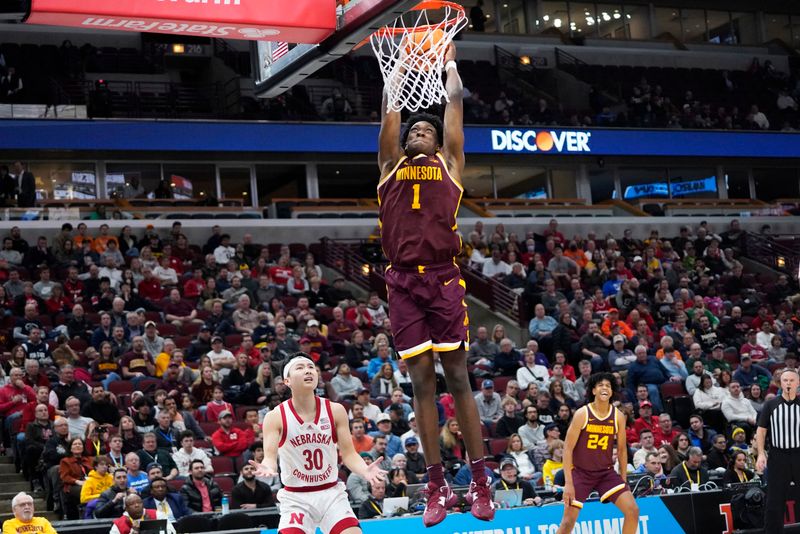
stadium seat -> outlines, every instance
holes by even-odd
[[[688,394],[684,386],[683,382],[675,383],[677,382],[666,382],[660,386],[660,392],[662,399],[681,396],[687,396]]]
[[[508,446],[508,438],[496,438],[489,441],[489,451],[491,456],[497,457],[501,456],[505,453]]]
[[[213,456],[211,459],[211,464],[213,468],[215,476],[234,475],[236,471],[232,457],[222,456]]]
[[[110,383],[108,387],[109,392],[117,396],[121,395],[126,394],[130,395],[134,390],[133,384],[126,380],[118,380]]]

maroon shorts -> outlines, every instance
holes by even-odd
[[[609,502],[615,502],[617,498],[629,488],[627,484],[614,469],[610,469],[595,471],[589,471],[574,467],[572,473],[572,477],[575,494],[573,505],[581,509],[585,501],[593,491],[597,491],[600,496],[600,501],[604,503]]]
[[[407,269],[390,266],[385,275],[388,293],[389,314],[395,345],[399,355],[403,358],[410,358],[431,349],[437,352],[445,352],[468,347],[468,325],[467,306],[465,301],[466,285],[457,266],[451,263],[443,265],[426,267],[420,273],[420,269]]]

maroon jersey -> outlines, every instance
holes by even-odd
[[[613,469],[614,463],[612,454],[617,434],[617,411],[615,407],[611,406],[609,413],[596,415],[590,403],[587,407],[587,420],[580,433],[572,454],[574,466],[587,471],[593,471]]]
[[[402,267],[426,266],[451,262],[461,251],[461,240],[457,232],[456,218],[463,192],[462,186],[450,175],[441,152],[431,156],[420,154],[411,159],[404,156],[395,167],[378,185],[379,218],[383,251],[392,264]]]

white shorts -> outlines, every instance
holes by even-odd
[[[338,482],[336,486],[325,490],[309,492],[292,492],[281,489],[276,496],[279,502],[280,518],[278,529],[278,534],[315,534],[317,526],[325,534],[339,534],[347,528],[360,526],[349,502],[344,483]]]

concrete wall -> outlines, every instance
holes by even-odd
[[[216,224],[232,236],[233,242],[239,241],[245,233],[250,233],[257,243],[312,243],[323,237],[337,239],[367,238],[378,223],[370,219],[344,220],[340,219],[322,220],[269,219],[260,220],[182,220],[183,230],[192,243],[204,243],[210,235],[210,228]],[[657,228],[662,236],[678,236],[681,225],[697,226],[701,220],[707,220],[715,232],[724,232],[732,218],[724,217],[703,218],[677,217],[616,217],[599,219],[589,217],[559,220],[560,231],[567,237],[577,234],[584,235],[593,230],[600,239],[608,233],[621,238],[624,229],[631,228],[634,236],[641,239],[649,236],[650,230]],[[543,232],[548,223],[549,218],[459,218],[460,231],[466,236],[478,220],[484,221],[485,232],[491,231],[496,224],[504,224],[506,232],[515,232],[522,236],[528,231]],[[5,235],[12,226],[20,226],[24,237],[30,241],[41,235],[51,238],[56,235],[63,221],[0,221],[0,235]],[[757,233],[763,224],[769,224],[774,234],[800,232],[800,222],[797,217],[745,217],[739,219],[743,228]],[[126,223],[133,228],[136,235],[142,235],[146,227],[152,224],[166,236],[174,220],[145,220],[123,221],[105,221],[71,221],[74,227],[79,222],[85,222],[94,233],[102,223],[107,223],[116,235]]]

